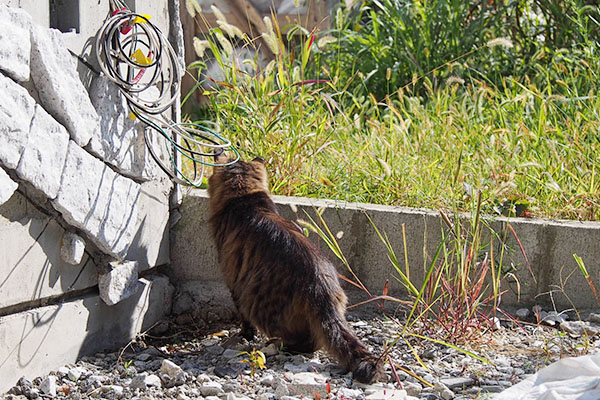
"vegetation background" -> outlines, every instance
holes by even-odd
[[[209,37],[195,39],[199,60],[190,66],[209,105],[190,115],[190,119],[212,127],[228,136],[246,158],[261,154],[268,162],[273,193],[417,207],[469,210],[475,193],[481,191],[482,213],[584,220],[600,220],[600,126],[598,88],[600,65],[600,15],[596,1],[570,0],[465,1],[459,0],[368,0],[335,5],[330,29],[310,32],[298,26],[279,26],[266,19],[267,32],[261,37],[275,55],[275,60],[263,60],[255,50],[258,42],[232,27],[222,15]],[[214,73],[210,63],[219,65],[219,74]]]

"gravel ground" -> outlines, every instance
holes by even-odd
[[[398,340],[390,353],[395,372],[387,362],[388,381],[366,386],[356,383],[322,352],[309,355],[294,355],[282,353],[262,336],[249,343],[236,335],[238,328],[233,324],[224,325],[209,331],[195,332],[171,322],[163,323],[148,334],[139,338],[120,351],[84,357],[74,365],[63,366],[45,376],[30,381],[23,378],[5,395],[0,395],[0,399],[26,399],[45,398],[84,399],[91,398],[114,399],[179,399],[233,400],[238,399],[280,400],[307,399],[452,399],[490,398],[496,393],[518,382],[548,364],[566,356],[593,353],[600,347],[600,340],[595,336],[600,330],[600,316],[593,314],[583,323],[564,321],[564,314],[542,313],[543,323],[526,323],[502,322],[496,331],[487,333],[474,343],[460,345],[462,349],[469,350],[489,361],[484,362],[469,356],[458,350],[420,339]],[[381,354],[387,341],[395,339],[400,328],[396,323],[381,317],[360,318],[351,314],[348,318],[354,330],[375,354]],[[252,349],[260,349],[266,356],[266,368],[253,371],[247,360]],[[518,310],[522,320],[534,320],[533,314],[528,310]],[[584,327],[592,337],[581,337],[577,330]],[[419,355],[423,365],[416,360],[415,353]]]

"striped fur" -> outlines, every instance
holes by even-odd
[[[312,242],[292,223],[279,216],[275,205],[269,195],[266,170],[262,160],[256,159],[250,162],[240,161],[230,166],[216,168],[209,180],[210,212],[210,223],[224,279],[231,292],[233,299],[242,319],[242,334],[248,338],[253,336],[255,327],[269,337],[281,339],[287,351],[307,353],[323,348],[336,358],[344,368],[352,371],[355,379],[368,384],[383,376],[381,362],[369,352],[349,327],[345,318],[346,296],[340,285],[335,268]]]

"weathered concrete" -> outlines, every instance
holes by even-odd
[[[50,23],[49,12],[51,7],[40,7],[40,0],[0,0],[0,4],[3,4],[13,8],[21,8],[27,12],[31,16],[30,20],[40,25],[48,27]],[[23,39],[20,36],[19,39]]]
[[[0,294],[0,341],[0,394],[21,375],[34,376],[89,352],[120,346],[142,328],[140,324],[163,316],[170,307],[171,291],[166,278],[160,278],[151,300],[148,296],[150,284],[136,275],[169,261],[168,227],[169,217],[169,198],[173,185],[168,178],[148,156],[140,123],[132,123],[125,103],[114,87],[99,87],[93,104],[88,91],[96,62],[92,47],[95,34],[109,12],[109,1],[40,3],[36,0],[0,0]],[[168,28],[167,5],[169,1],[140,2],[140,12],[153,14],[153,22]],[[105,274],[107,258],[132,260],[133,268],[116,267],[115,274]],[[102,298],[114,306],[107,308],[96,294],[101,283]],[[23,11],[5,6],[21,7],[33,14],[30,18]],[[61,30],[47,29],[49,24]]]
[[[586,282],[573,259],[573,254],[577,254],[583,258],[594,281],[599,283],[600,237],[600,223],[518,219],[502,218],[493,219],[491,226],[499,236],[494,238],[494,251],[497,261],[500,253],[500,238],[504,238],[506,250],[503,263],[506,272],[512,264],[521,289],[521,298],[517,301],[515,281],[508,279],[503,288],[508,290],[502,299],[504,305],[551,303],[548,294],[552,290],[555,304],[561,308],[573,307],[559,288],[564,289],[575,306],[579,308],[593,308],[598,307]],[[342,232],[339,244],[357,275],[371,291],[379,294],[388,279],[392,293],[400,296],[405,292],[395,279],[398,275],[388,260],[387,252],[366,216],[367,212],[379,230],[387,234],[403,269],[405,268],[402,228],[405,228],[407,244],[406,251],[412,279],[419,285],[442,237],[442,231],[445,227],[436,211],[312,199],[274,196],[283,216],[289,219],[307,219],[305,212],[314,217],[316,208],[323,208],[323,217],[334,234]],[[189,285],[194,281],[201,281],[206,284],[221,280],[214,248],[210,238],[207,217],[208,202],[206,192],[202,190],[194,190],[185,198],[180,210],[182,217],[172,230],[171,239],[171,261],[170,275],[174,282]],[[513,228],[529,259],[535,280],[531,276],[514,236],[506,227],[508,223]],[[310,237],[319,244],[336,264],[341,265],[313,232]]]
[[[27,143],[16,170],[19,177],[29,182],[36,188],[41,191],[50,199],[55,199],[59,189],[69,142],[69,135],[63,126],[57,122],[40,106],[36,104]]]
[[[25,89],[6,76],[0,73],[0,162],[8,168],[12,169],[16,168],[26,145],[31,123],[33,117],[35,104],[34,100]]]
[[[67,128],[72,138],[78,145],[83,146],[87,145],[93,135],[99,135],[99,118],[83,85],[77,73],[76,65],[65,44],[59,31],[45,28],[34,24],[31,31],[32,48],[30,64],[31,76],[37,90],[41,102],[45,109],[58,121]]]
[[[102,25],[105,19],[110,13],[108,0],[99,0],[99,1],[80,3],[80,7],[77,11],[79,23],[79,31],[63,32],[63,39],[70,50],[79,55],[93,55],[91,43],[95,40],[95,35]],[[168,33],[168,18],[167,7],[168,1],[164,0],[143,1],[129,0],[126,2],[132,11],[142,14],[149,15],[151,22],[157,26],[166,34]],[[91,65],[96,65],[96,59],[90,59]]]
[[[89,146],[90,151],[115,167],[120,172],[129,176],[141,179],[152,179],[151,174],[146,173],[146,165],[150,157],[146,148],[143,133],[143,127],[136,118],[131,119],[126,99],[120,92],[119,88],[109,79],[103,75],[94,79],[90,88],[90,98],[100,117],[100,130],[91,139]]]
[[[4,170],[0,167],[0,205],[1,205],[8,201],[18,187],[18,184],[12,180]]]
[[[138,263],[134,261],[128,261],[126,262],[114,262],[110,264],[110,271],[100,274],[98,278],[98,282],[100,297],[107,305],[114,305],[136,293],[140,289],[140,285],[138,281]]]
[[[0,294],[0,309],[39,298],[55,296],[97,285],[97,274],[95,265],[86,255],[78,265],[72,265],[64,262],[60,256],[61,238],[66,232],[55,220],[39,211],[19,193],[15,193],[9,201],[0,206]]]
[[[131,260],[138,260],[140,271],[156,266],[167,264],[170,260],[169,237],[169,231],[168,227],[170,215],[169,204],[169,198],[172,186],[169,180],[164,178],[143,183],[140,187],[140,193],[139,200],[137,204],[137,224],[135,227],[135,232],[128,249],[126,259]]]
[[[15,80],[24,82],[29,80],[30,74],[29,61],[29,57],[31,49],[30,32],[32,22],[29,14],[19,9],[9,7],[4,5],[0,5],[0,25],[3,27],[0,31],[0,69],[9,76]]]
[[[65,232],[62,237],[60,244],[60,255],[62,260],[67,263],[73,265],[77,265],[81,263],[85,250],[85,240],[80,236],[72,232]]]
[[[67,222],[89,234],[89,238],[102,250],[115,257],[121,259],[125,256],[137,228],[137,205],[140,194],[140,185],[131,180],[116,174],[113,170],[78,146],[75,142],[71,141],[63,174],[60,189],[56,198],[53,202],[54,207],[59,210]]]
[[[166,277],[158,275],[139,280],[143,287],[139,292],[115,306],[107,306],[96,294],[69,302],[40,308],[0,318],[0,368],[2,375],[0,382],[0,393],[4,392],[14,385],[21,376],[31,379],[67,363],[72,363],[82,356],[124,345],[137,334],[149,328],[169,313],[172,289]]]

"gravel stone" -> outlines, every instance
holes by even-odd
[[[160,371],[164,373],[171,378],[174,378],[179,374],[183,372],[182,368],[170,360],[164,359],[162,362],[161,366]]]
[[[590,336],[594,336],[600,334],[600,325],[592,323],[585,321],[565,321],[560,323],[560,329],[565,332],[574,337],[580,337],[585,334]]]
[[[54,376],[50,375],[43,380],[40,385],[40,390],[46,395],[51,397],[55,397],[57,393],[57,380],[56,376]]]
[[[131,382],[130,387],[134,389],[141,389],[143,390],[149,387],[156,387],[160,388],[162,386],[160,378],[157,376],[152,374],[148,375],[146,372],[139,374],[134,377]]]
[[[416,382],[404,382],[403,384],[403,388],[409,396],[418,396],[423,390],[423,389],[422,385]]]
[[[113,400],[133,399],[144,400],[178,399],[249,400],[313,399],[317,392],[321,398],[353,400],[378,399],[410,400],[471,399],[498,392],[524,379],[549,363],[587,346],[588,352],[600,347],[600,337],[578,338],[571,335],[557,335],[557,329],[543,325],[537,326],[525,324],[520,327],[507,326],[498,331],[485,333],[482,342],[472,341],[458,346],[471,351],[492,362],[483,363],[458,351],[417,339],[409,339],[411,347],[401,341],[391,348],[389,354],[395,364],[402,367],[393,374],[388,363],[384,366],[389,376],[387,381],[365,386],[352,380],[352,374],[340,369],[336,362],[320,351],[310,356],[278,353],[268,357],[265,370],[256,370],[253,375],[248,365],[230,361],[238,359],[225,357],[226,348],[229,356],[236,352],[265,348],[267,340],[262,335],[249,342],[236,337],[237,327],[229,327],[218,336],[197,334],[183,334],[173,343],[145,338],[146,349],[130,349],[125,353],[104,353],[83,357],[75,365],[57,366],[57,371],[32,381],[22,378],[5,397],[0,394],[0,400],[51,397],[41,390],[42,384],[47,377],[56,380],[56,398],[75,400],[94,398]],[[393,337],[401,327],[384,318],[373,318],[368,320],[353,320],[353,328],[361,339],[370,346],[375,354],[381,354],[384,346],[368,342],[368,336]],[[434,358],[422,359],[427,368],[423,368],[414,357],[413,348],[419,355],[429,350]],[[122,360],[133,360],[126,369]],[[79,379],[73,375],[72,370],[80,371]],[[432,384],[435,388],[424,385],[420,379]],[[64,394],[65,387],[69,387],[70,394]],[[168,332],[165,337],[176,337]],[[189,325],[180,331],[187,332]]]
[[[529,309],[525,308],[520,308],[522,309],[518,309],[515,314],[516,317],[521,320],[525,320],[531,315],[531,311]]]
[[[357,389],[347,388],[342,388],[337,391],[337,396],[341,398],[354,399],[360,398],[363,394],[361,390]]]
[[[260,351],[267,357],[269,357],[277,355],[279,352],[278,346],[276,344],[272,343],[270,343],[270,344],[262,348],[261,349]]]
[[[222,385],[218,382],[213,381],[209,381],[204,383],[203,383],[200,388],[200,393],[204,396],[215,396],[219,394],[224,393]]]
[[[588,322],[599,323],[600,323],[600,314],[594,313],[590,313],[590,314],[587,319]]]
[[[69,369],[67,374],[70,380],[74,381],[75,383],[82,375],[82,370],[76,367],[74,368]]]
[[[474,380],[472,378],[466,377],[455,377],[453,378],[442,378],[440,381],[441,383],[450,389],[460,388],[470,386],[474,384]]]
[[[206,347],[206,351],[211,354],[218,355],[220,355],[224,353],[225,349],[221,346],[215,345],[210,346]]]
[[[454,392],[447,387],[446,385],[441,382],[437,381],[434,386],[434,390],[445,400],[450,400],[454,398],[455,396]]]
[[[326,380],[324,376],[313,372],[301,372],[299,373],[295,373],[292,377],[289,386],[289,391],[291,395],[309,397],[314,396],[316,392],[322,397],[327,397],[326,388]]]
[[[240,352],[240,351],[232,349],[227,349],[222,353],[222,357],[226,359],[231,359],[237,357]]]

